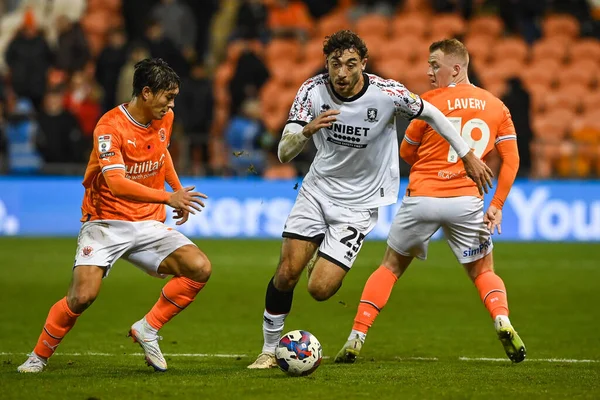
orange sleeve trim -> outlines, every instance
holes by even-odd
[[[166,181],[174,192],[178,191],[178,190],[182,189],[182,185],[175,170],[174,166],[170,152],[167,151],[165,166],[166,170],[165,175],[165,179]]]
[[[500,209],[502,209],[514,182],[518,171],[520,161],[518,152],[517,141],[515,140],[504,140],[497,143],[496,147],[502,160],[498,180],[497,187],[493,198],[490,204]]]
[[[109,188],[114,196],[118,198],[122,198],[133,201],[147,203],[159,203],[166,204],[170,198],[170,194],[167,191],[150,188],[141,184],[125,178],[125,171],[122,169],[114,169],[106,171],[103,175]]]

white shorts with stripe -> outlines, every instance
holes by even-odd
[[[351,268],[362,246],[364,239],[377,223],[378,209],[352,209],[338,205],[322,196],[312,193],[301,187],[295,203],[286,221],[282,237],[310,241],[319,244],[318,255],[339,266],[346,270]]]
[[[135,222],[115,220],[97,220],[83,223],[78,236],[78,245],[74,263],[74,267],[82,265],[91,265],[106,268],[105,277],[118,259],[123,258],[150,275],[161,278],[166,277],[157,271],[161,262],[174,251],[185,245],[196,245],[181,233],[157,221],[143,221]]]
[[[403,255],[426,259],[430,239],[441,226],[443,230],[448,243],[457,260],[462,264],[472,262],[482,258],[492,251],[493,245],[490,232],[486,227],[483,220],[484,213],[483,206],[483,200],[473,196],[468,196],[445,198],[423,197],[411,197],[405,196],[391,226],[387,243],[390,248]]]

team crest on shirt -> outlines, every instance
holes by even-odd
[[[100,153],[104,153],[108,151],[110,149],[111,145],[111,135],[103,135],[98,137],[98,148]]]
[[[162,127],[159,131],[159,138],[161,142],[164,142],[166,139],[166,130],[163,128]]]
[[[367,118],[365,118],[365,121],[370,122],[376,122],[378,121],[377,117],[378,113],[378,110],[375,108],[368,108],[367,111]]]

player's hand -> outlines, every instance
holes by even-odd
[[[475,182],[478,188],[480,195],[487,194],[488,190],[492,188],[492,183],[493,173],[491,169],[471,151],[462,158],[462,159],[467,176]]]
[[[189,216],[189,212],[181,209],[174,209],[173,212],[174,213],[173,220],[177,220],[176,225],[181,225],[188,221]]]
[[[327,110],[318,116],[304,127],[302,133],[308,138],[310,137],[323,128],[327,128],[331,127],[333,122],[337,121],[336,115],[340,114],[340,110]]]
[[[173,208],[177,210],[181,210],[185,211],[189,213],[195,214],[195,210],[199,212],[205,206],[201,198],[207,199],[206,195],[199,192],[192,191],[196,188],[194,186],[190,186],[181,189],[171,194],[167,204]]]
[[[490,205],[484,216],[484,222],[491,234],[494,234],[494,231],[497,229],[498,234],[502,234],[501,233],[502,211],[496,207],[492,205]]]

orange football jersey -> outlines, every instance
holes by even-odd
[[[113,220],[136,221],[153,220],[162,221],[166,219],[165,205],[156,203],[143,203],[114,197],[102,173],[117,169],[125,169],[125,177],[153,189],[165,190],[165,160],[168,151],[174,116],[171,110],[160,120],[153,120],[148,125],[143,125],[134,120],[123,104],[105,113],[97,124],[93,136],[93,148],[83,181],[85,192],[82,207],[82,221],[97,220]]]
[[[510,113],[502,101],[487,91],[470,84],[460,84],[427,92],[421,97],[438,108],[450,121],[479,158],[484,159],[494,146],[504,140],[516,140],[516,134]],[[475,183],[466,176],[462,161],[448,143],[423,120],[413,120],[407,129],[404,140],[409,144],[418,145],[416,160],[410,169],[408,192],[410,196],[447,197],[466,196],[480,196]]]

